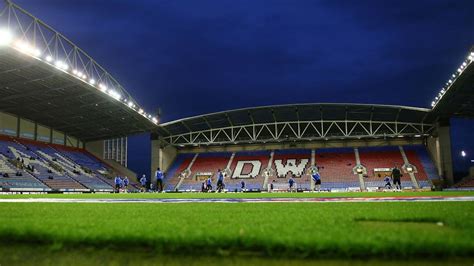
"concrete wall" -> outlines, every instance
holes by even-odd
[[[104,141],[102,140],[98,141],[89,142],[85,143],[85,149],[94,155],[99,158],[103,158],[103,153]]]
[[[77,139],[62,132],[54,130],[50,128],[32,121],[25,119],[19,117],[11,114],[0,112],[0,134],[5,135],[22,138],[40,141],[43,142],[64,145],[68,143],[67,146],[83,148],[82,143],[79,143]],[[69,139],[69,143],[65,141]]]
[[[439,138],[436,136],[429,136],[431,137],[427,138],[427,143],[428,151],[434,163],[437,170],[438,175],[442,177],[442,171],[441,158],[439,144]]]
[[[159,167],[165,172],[167,171],[175,159],[178,152],[176,148],[172,146],[168,145],[169,146],[162,145],[160,141],[156,136],[152,136],[151,141],[151,171],[150,175],[153,179],[155,170]]]
[[[34,140],[35,138],[35,123],[31,121],[23,119],[20,119],[20,132],[19,137]]]
[[[161,154],[161,168],[165,171],[167,171],[172,164],[173,162],[176,158],[178,152],[177,149],[172,146],[168,146],[164,148],[163,147]]]
[[[17,129],[18,131],[18,118],[15,116],[8,114],[0,112],[0,134],[12,136],[17,136],[18,134]]]
[[[114,160],[104,160],[105,162],[111,166],[122,176],[126,176],[130,179],[128,180],[138,181],[137,178],[137,174],[131,170],[126,167],[123,166],[119,163]]]
[[[37,140],[40,141],[50,143],[51,141],[51,129],[47,127],[39,125],[38,124],[37,131]]]

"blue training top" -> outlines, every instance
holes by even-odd
[[[219,172],[218,175],[218,181],[223,181],[223,176],[222,172]]]
[[[115,184],[118,185],[122,182],[121,181],[120,177],[115,177]]]
[[[318,173],[316,173],[312,175],[313,180],[316,181],[320,180],[320,174]]]
[[[156,174],[155,174],[157,179],[162,180],[163,178],[163,172],[158,170],[157,172],[156,170]]]

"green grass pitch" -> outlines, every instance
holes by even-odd
[[[71,250],[83,249],[85,254],[91,250],[95,253],[123,250],[133,253],[160,254],[168,256],[192,255],[225,257],[242,256],[273,258],[345,259],[349,258],[434,259],[439,258],[474,257],[474,202],[365,202],[359,203],[332,203],[121,203],[117,204],[99,203],[0,203],[0,247],[0,261],[13,258],[12,246],[18,246],[13,250],[33,249],[42,246],[58,250]],[[415,193],[406,192],[402,193],[290,193],[259,194],[255,193],[215,194],[146,194],[0,195],[0,198],[62,197],[67,198],[136,198],[263,197],[315,197],[432,196],[474,196],[473,192],[433,192]]]

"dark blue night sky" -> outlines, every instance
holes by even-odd
[[[102,0],[16,0],[15,2],[65,35],[102,64],[149,112],[161,107],[164,121],[198,114],[242,107],[289,103],[326,102],[378,103],[429,107],[432,99],[465,57],[474,42],[474,1],[437,1],[433,0],[415,1],[312,1],[296,0],[280,1],[240,0],[190,1]],[[148,136],[130,137],[129,166],[138,172],[148,172],[150,152]],[[454,121],[453,152],[457,159],[461,149],[466,149],[469,155],[474,155],[474,143],[465,142],[474,134],[474,122]],[[456,169],[466,168],[470,163],[457,160]]]

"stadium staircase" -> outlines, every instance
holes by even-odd
[[[404,162],[404,166],[406,167],[408,166],[412,166],[409,161],[402,146],[399,146],[399,149],[402,156]],[[418,181],[417,181],[414,173],[412,172],[410,172],[406,173],[410,176],[411,181],[414,186],[414,188],[419,189]]]
[[[196,153],[184,172],[183,173],[179,180],[179,181],[176,186],[174,190],[178,190],[180,189],[182,184],[185,180],[191,176],[192,172],[191,170],[193,166],[199,155],[200,154]]]
[[[359,173],[357,173],[358,179],[359,177],[359,182],[361,191],[365,191],[366,189],[365,180],[364,182],[363,172]],[[361,166],[363,167],[360,160],[360,157],[358,148],[354,148],[354,153],[356,161],[356,166],[361,167]]]
[[[275,152],[272,150],[270,154],[270,157],[267,166],[264,170],[272,168],[273,160]],[[269,174],[265,174],[264,177],[264,181],[262,187],[264,190],[267,189],[268,189],[268,180],[270,176]]]

